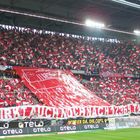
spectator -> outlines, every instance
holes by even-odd
[[[70,36],[61,36],[58,34],[44,34],[36,33],[31,30],[26,31],[22,30],[23,31],[2,29],[0,31],[0,65],[12,65],[32,67],[41,67],[61,69],[82,70],[86,73],[90,75],[93,73],[103,73],[105,72],[125,74],[129,75],[136,74],[140,74],[140,46],[134,44],[129,42],[116,43],[88,40],[80,38],[77,39]],[[88,88],[102,98],[113,104],[118,105],[132,103],[140,103],[139,95],[140,93],[140,80],[130,78],[126,79],[122,78],[112,78],[108,77],[104,78],[94,78],[88,82],[84,82],[80,79],[81,82]],[[0,82],[0,100],[4,106],[10,106],[20,104],[32,104],[37,103],[36,99],[30,91],[24,87],[22,87],[22,83],[17,79],[5,80],[1,79]],[[12,80],[17,80],[17,83],[14,82],[15,85],[12,84]]]

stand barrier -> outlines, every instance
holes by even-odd
[[[125,117],[107,118],[81,118],[71,119],[51,120],[41,119],[23,120],[19,120],[7,122],[0,122],[0,136],[18,135],[39,134],[60,132],[85,131],[89,130],[106,129],[114,129],[125,128],[136,127],[140,127],[140,116],[133,116],[131,117]]]

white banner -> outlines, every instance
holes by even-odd
[[[140,112],[140,105],[136,104],[138,105],[132,104],[134,105],[118,106],[95,106],[77,107],[69,107],[59,108],[44,106],[22,106],[16,107],[0,108],[0,121],[20,119],[23,119],[30,118],[30,119],[34,118],[57,119],[71,118],[82,117],[94,117],[113,116],[119,116],[126,115],[132,113],[136,113]]]

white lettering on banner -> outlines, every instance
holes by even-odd
[[[67,114],[68,113],[70,118],[74,116],[73,113],[74,115],[73,109],[72,108],[68,108]]]
[[[119,107],[118,105],[117,108],[117,114],[119,115],[123,114],[122,111],[122,107],[124,106]]]
[[[23,115],[23,117],[26,116],[26,111],[27,109],[25,105],[25,107],[23,106],[22,105],[21,110],[23,113],[22,117]]]
[[[76,126],[60,126],[60,130],[63,131],[68,131],[66,130],[71,131],[75,131],[76,130]]]
[[[115,113],[114,108],[114,106],[109,106],[109,111],[106,107],[105,110],[105,111],[108,110],[107,114],[108,116],[110,111],[110,114],[115,114],[114,111]]]
[[[98,107],[98,113],[96,113],[100,116],[103,116],[104,114],[104,107],[100,106],[102,107]]]
[[[93,116],[97,117],[96,107],[97,109],[96,105],[95,107],[92,107],[91,114],[92,117],[95,117]]]
[[[98,124],[90,125],[92,124],[88,125],[84,125],[84,129],[90,129],[99,128],[99,125]]]
[[[105,107],[105,115],[109,115],[109,107]],[[113,107],[113,109],[114,109],[114,108]]]
[[[116,106],[114,106],[114,114],[118,115],[118,107]]]
[[[52,108],[52,118],[58,118],[59,114],[59,110],[56,108]]]
[[[9,129],[7,130],[3,130],[3,134],[7,135],[8,134],[22,134],[23,132],[23,130],[21,129]]]
[[[14,118],[19,118],[20,115],[19,110],[18,108],[13,108],[14,114],[13,112]]]
[[[51,132],[51,128],[49,127],[45,128],[33,128],[33,131],[34,133],[39,132]]]
[[[66,118],[70,117],[70,118],[75,116],[73,115],[74,113],[73,114],[74,109],[72,108],[66,108],[68,109],[64,108],[60,108],[60,117],[62,118]]]
[[[0,108],[0,122],[1,120],[3,121],[11,119],[32,118],[46,118],[48,119],[63,118],[88,117],[94,117],[112,115],[123,115],[128,114],[134,112],[134,113],[139,112],[140,112],[140,105],[130,104],[132,105],[120,106],[96,106],[78,107],[69,107],[59,108],[43,106],[22,106],[16,107]]]
[[[75,108],[69,108],[73,110],[73,116],[78,117],[78,113],[79,115],[78,111],[78,107],[73,107]]]
[[[37,111],[38,117],[45,115],[44,114],[44,107],[39,106],[37,107]]]
[[[138,109],[140,113],[140,105],[136,104],[133,105],[134,111],[135,112],[137,112]]]
[[[91,107],[86,107],[86,116],[89,117],[91,116]]]
[[[85,112],[85,108],[84,107],[80,108],[79,115],[80,116],[86,117],[84,116],[86,116]]]
[[[123,110],[124,114],[130,113],[128,111],[128,106],[124,106],[124,108],[123,109],[125,110]]]
[[[30,116],[36,116],[36,118],[38,114],[35,107],[32,107],[30,112]]]
[[[44,126],[44,122],[42,121],[38,122],[34,122],[30,121],[31,122],[19,122],[18,125],[19,128],[30,127],[43,127]]]

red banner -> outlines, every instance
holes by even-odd
[[[109,103],[98,97],[93,93],[90,91],[77,81],[71,73],[67,71],[58,70],[41,68],[30,68],[18,67],[14,67],[14,68],[19,76],[20,76],[23,82],[37,97],[43,104],[47,106],[58,107],[63,107],[68,106],[66,107],[79,106],[106,106],[110,105]]]

